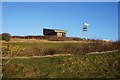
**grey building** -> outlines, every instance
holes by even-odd
[[[43,33],[46,37],[46,35],[49,36],[58,36],[59,37],[66,36],[67,31],[65,30],[53,29],[49,29],[43,28]]]

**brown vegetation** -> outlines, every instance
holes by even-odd
[[[19,45],[15,46],[16,45],[11,45],[13,46],[9,45],[5,46],[5,45],[2,46],[2,50],[3,56],[9,56],[7,55],[12,56],[43,56],[47,55],[62,54],[70,54],[79,55],[88,53],[95,52],[107,51],[118,50],[120,46],[120,44],[119,46],[120,42],[98,42],[94,43],[50,43],[52,44],[48,43],[44,43],[40,46],[39,46],[41,44],[39,43],[35,43],[38,44],[39,44],[38,46],[34,46],[33,47],[31,43],[23,44],[24,46],[25,44],[29,46],[31,45],[31,47],[29,48],[26,47],[26,48],[19,47]],[[48,44],[47,46],[43,46],[47,44]]]

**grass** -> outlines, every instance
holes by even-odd
[[[61,56],[55,57],[43,58],[39,58],[21,59],[15,59],[11,60],[9,64],[4,66],[3,67],[3,77],[6,78],[120,78],[120,53],[118,52],[111,52],[113,53],[103,54],[96,54],[92,55],[86,54],[87,55],[82,55],[76,56],[78,55],[70,56]],[[2,61],[4,62],[8,60],[6,59]]]
[[[3,43],[3,46],[14,46],[12,47],[17,46],[21,48],[19,49],[25,49],[18,52],[15,54],[9,54],[7,53],[11,51],[9,50],[13,50],[12,48],[10,49],[9,48],[5,49],[3,48],[4,55],[2,56],[41,56],[46,55],[61,54],[70,54],[79,55],[88,53],[92,52],[96,52],[97,50],[97,52],[106,51],[114,50],[118,50],[119,45],[118,47],[117,43],[111,43],[113,42],[107,43],[108,42],[104,43],[101,42],[97,43],[52,43],[36,42],[11,42],[7,43]]]
[[[9,43],[3,43],[3,45],[13,45],[13,46],[17,45],[21,47],[27,48],[40,47],[49,47],[47,46],[51,47],[55,47],[59,45],[59,43],[46,43],[40,42],[42,43],[34,42],[11,42]]]
[[[109,42],[101,43],[102,42],[88,43],[58,43],[34,42],[6,42],[8,43],[3,43],[2,47],[3,46],[6,48],[1,50],[5,51],[4,52],[3,55],[4,57],[17,56],[41,56],[45,55],[64,54],[74,54],[71,56],[64,56],[50,57],[38,58],[20,59],[12,59],[8,64],[3,66],[3,77],[6,78],[120,78],[120,53],[118,52],[107,53],[101,54],[86,54],[86,53],[98,51],[104,51],[115,50],[119,50],[119,46],[120,47],[117,42],[113,43]],[[15,46],[18,46],[21,50],[16,52],[15,50],[16,50]],[[4,58],[3,63],[5,63],[9,60],[5,59]],[[26,48],[25,49],[25,50],[22,49]],[[16,53],[11,53],[14,52]]]

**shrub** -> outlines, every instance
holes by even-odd
[[[40,56],[38,55],[42,56],[42,54],[39,54],[43,51],[40,49],[41,48],[35,47],[33,48],[33,52],[35,56]]]
[[[49,55],[58,54],[58,50],[57,50],[53,48],[48,48],[48,49],[44,51],[45,56],[46,55]]]
[[[51,36],[50,41],[66,41],[68,39],[64,37],[52,37]]]
[[[38,56],[51,55],[60,53],[58,49],[52,48],[44,48],[34,47],[33,50],[35,55]]]
[[[12,36],[8,33],[2,33],[2,40],[5,40],[6,42],[10,41],[11,37]]]
[[[83,48],[84,50],[83,45],[74,44],[70,43],[71,44],[66,44],[64,47],[64,52],[71,54],[84,54],[84,52]]]
[[[7,55],[8,57],[8,55],[11,56],[9,55],[14,56],[18,54],[18,53],[25,50],[26,49],[18,46],[8,45],[3,45],[1,49],[1,51],[4,57],[5,56]]]
[[[83,39],[79,38],[73,38],[73,41],[81,41]]]

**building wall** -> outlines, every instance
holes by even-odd
[[[62,33],[58,32],[57,35],[59,37],[63,36]]]
[[[61,33],[61,31],[57,31],[50,29],[43,29],[43,34],[45,35],[54,36],[63,37],[61,36],[66,36],[66,33],[62,31]]]
[[[66,33],[62,33],[62,36],[66,36]]]
[[[56,36],[58,34],[55,32],[53,31],[55,30],[43,29],[43,34],[45,35],[49,35]]]

